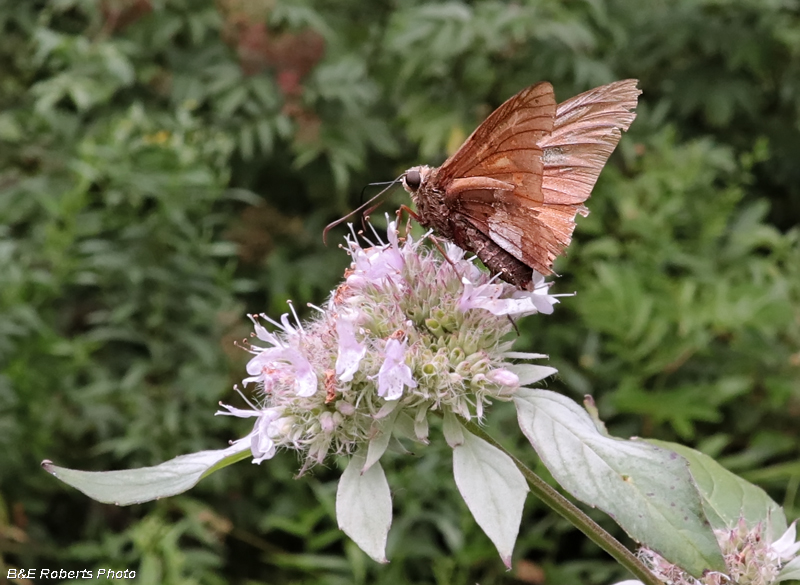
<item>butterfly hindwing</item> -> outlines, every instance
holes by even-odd
[[[603,167],[620,139],[622,131],[626,131],[634,120],[638,94],[642,93],[636,86],[638,80],[628,79],[596,88],[578,95],[558,105],[554,127],[549,135],[539,140],[538,144],[543,150],[544,169],[542,187],[545,205],[576,205],[576,211],[580,211],[581,204],[587,199]]]

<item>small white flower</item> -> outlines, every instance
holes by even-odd
[[[385,358],[378,374],[378,395],[388,400],[398,400],[402,395],[404,386],[411,388],[417,387],[417,383],[413,379],[410,367],[405,364],[406,342],[395,339],[388,339],[384,350]]]
[[[281,317],[280,324],[263,313],[259,315],[247,315],[253,323],[257,338],[270,344],[275,347],[283,347],[287,344],[277,335],[268,331],[257,319],[262,318],[280,329],[288,337],[304,332],[291,302],[289,304],[297,324],[296,328],[289,323],[289,313],[284,313]],[[254,348],[254,353],[262,348]]]
[[[800,541],[795,542],[796,536],[796,527],[797,521],[794,521],[788,528],[782,536],[771,544],[770,549],[777,559],[783,562],[787,562],[794,558],[800,551]]]
[[[338,338],[338,353],[335,368],[339,381],[344,382],[348,382],[352,380],[355,373],[358,369],[360,363],[366,352],[366,347],[356,339],[355,332],[354,316],[351,314],[344,314],[339,316],[336,322],[336,327]]]
[[[545,283],[542,276],[534,272],[533,290],[515,290],[510,297],[499,298],[509,290],[509,285],[495,282],[490,282],[476,287],[468,278],[462,278],[464,289],[458,305],[460,310],[465,311],[472,309],[484,309],[495,315],[527,315],[539,312],[550,315],[553,311],[553,305],[558,302],[554,295],[547,294],[551,283]]]
[[[548,315],[553,313],[553,305],[559,302],[557,296],[572,296],[570,295],[553,295],[549,294],[549,290],[554,282],[546,282],[544,276],[534,270],[532,281],[530,287],[533,290],[523,291],[518,291],[513,294],[514,298],[524,298],[528,300],[539,313]]]
[[[475,281],[482,277],[483,273],[473,262],[465,260],[465,251],[451,242],[444,242],[445,250],[445,254],[448,260],[454,264],[458,265],[461,272],[470,282]]]
[[[400,274],[404,267],[404,261],[398,242],[395,222],[390,222],[387,233],[390,244],[386,245],[375,246],[365,249],[358,245],[355,235],[353,235],[353,240],[348,240],[351,255],[353,259],[352,272],[346,279],[348,285],[358,287],[373,283],[378,283],[388,277]]]
[[[281,346],[283,345],[278,336],[268,331],[257,319],[255,315],[247,315],[253,323],[257,338],[270,344],[273,346]]]
[[[245,385],[251,381],[256,381],[267,385],[269,377],[275,373],[279,367],[278,362],[289,362],[293,368],[292,372],[297,395],[303,397],[310,397],[318,390],[317,377],[313,370],[312,365],[300,351],[290,347],[274,347],[261,350],[247,365],[247,370],[251,377],[243,381]]]
[[[278,429],[272,429],[272,425],[282,417],[281,409],[277,408],[258,409],[254,407],[250,410],[240,409],[220,403],[228,412],[218,410],[217,415],[228,415],[243,418],[257,417],[256,423],[250,434],[241,440],[250,440],[251,450],[253,457],[253,463],[260,464],[263,460],[270,459],[275,455],[276,449],[275,439]]]

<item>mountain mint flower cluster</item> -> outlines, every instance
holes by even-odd
[[[523,290],[489,277],[452,244],[446,243],[445,259],[409,236],[401,242],[394,221],[388,227],[388,244],[381,242],[362,248],[354,232],[346,241],[352,265],[324,308],[316,307],[317,317],[301,325],[293,309],[294,324],[285,313],[279,323],[264,315],[252,316],[257,340],[248,349],[254,356],[248,364],[244,386],[257,385],[260,398],[246,410],[226,405],[218,414],[257,418],[255,427],[248,437],[255,464],[272,457],[280,446],[303,451],[305,459],[303,470],[323,461],[328,454],[347,454],[400,426],[399,413],[406,413],[410,438],[427,443],[429,410],[470,419],[483,417],[485,407],[494,400],[509,400],[521,383],[511,359],[529,359],[545,356],[509,351],[513,341],[505,340],[514,328],[511,318],[536,313],[551,313],[557,300],[539,274],[530,290]],[[278,328],[274,333],[267,330],[263,320]]]

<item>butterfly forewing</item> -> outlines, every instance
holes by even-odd
[[[542,152],[536,141],[552,132],[556,106],[552,86],[545,81],[525,89],[508,100],[497,109],[475,130],[458,151],[441,166],[437,174],[438,183],[446,188],[449,181],[459,178],[482,176],[513,183],[515,187],[514,193],[519,197],[541,202]],[[470,199],[466,193],[458,199]]]

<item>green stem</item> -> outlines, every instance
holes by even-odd
[[[533,493],[548,506],[555,511],[580,530],[591,540],[626,568],[639,580],[646,585],[663,585],[634,554],[576,506],[538,476],[521,461],[506,450],[480,427],[474,422],[461,420],[462,424],[473,434],[480,437],[510,456],[525,477]]]

